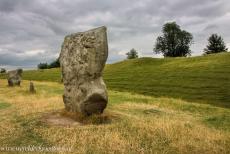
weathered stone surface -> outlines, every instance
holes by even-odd
[[[106,86],[102,78],[102,72],[106,61],[108,56],[108,47],[107,40],[106,27],[100,27],[85,32],[81,32],[73,34],[66,36],[64,41],[60,55],[60,62],[62,71],[63,81],[65,87],[64,91],[63,100],[67,111],[78,112],[88,115],[95,113],[102,113],[106,107],[108,100]]]
[[[33,82],[30,82],[29,91],[31,93],[36,93],[36,92]]]
[[[23,70],[21,69],[16,69],[18,70],[9,71],[8,74],[8,85],[11,86],[16,86],[14,85],[20,86],[21,81],[22,77],[22,74]]]

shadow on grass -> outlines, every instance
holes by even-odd
[[[20,117],[16,116],[15,117],[15,122],[19,124],[18,125],[19,127],[15,130],[20,131],[20,132],[18,136],[11,137],[11,139],[9,139],[9,141],[8,145],[15,146],[51,146],[53,145],[46,140],[42,138],[42,137],[34,130],[38,128],[42,128],[47,127],[41,123],[41,122],[36,119],[38,118],[28,118],[21,116]]]
[[[188,102],[202,104],[209,104],[218,107],[226,108],[230,108],[229,96],[227,91],[226,91],[222,94],[215,93],[215,91],[210,92],[210,93],[207,91],[202,91],[202,89],[195,89],[191,91],[189,88],[181,88],[175,89],[171,87],[168,87],[164,89],[159,90],[152,87],[150,88],[149,89],[143,86],[144,87],[139,87],[139,89],[131,88],[126,88],[125,86],[121,88],[108,88],[111,90],[116,91],[133,93],[133,95],[138,94],[144,95],[145,96],[149,96],[157,98],[161,98],[164,97],[169,98],[180,99]],[[147,100],[141,100],[142,98],[139,99],[142,101],[149,101]]]
[[[1,101],[0,99],[0,110],[5,109],[11,106],[11,104],[4,101]]]
[[[230,129],[230,115],[222,114],[218,115],[210,116],[204,118],[203,121],[204,123],[210,127],[214,127],[215,128],[229,131]]]

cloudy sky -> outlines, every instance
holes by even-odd
[[[116,62],[125,58],[125,53],[132,48],[136,48],[141,56],[147,56],[158,57],[158,55],[154,55],[152,50],[156,37],[161,34],[161,29],[163,24],[170,21],[175,21],[180,25],[182,29],[186,30],[192,33],[194,37],[194,43],[191,48],[194,56],[201,54],[203,49],[207,43],[207,37],[212,33],[217,33],[222,35],[228,48],[230,48],[230,0],[0,0],[0,67],[36,67],[39,62],[49,62],[57,58],[60,51],[64,36],[73,33],[104,25],[108,27],[109,54],[108,63]]]

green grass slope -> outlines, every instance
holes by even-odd
[[[127,60],[113,64],[106,65],[104,73],[104,79],[109,89],[121,91],[125,91],[160,97],[179,98],[187,101],[212,104],[212,105],[224,107],[230,107],[230,53],[222,53],[220,54],[216,54],[204,56],[187,58],[166,58],[162,59],[150,58],[142,58],[131,60]],[[29,80],[48,81],[60,81],[60,69],[52,69],[50,70],[43,70],[25,71],[23,74],[23,79]],[[4,76],[0,76],[0,78],[4,78]]]
[[[208,103],[219,106],[230,107],[230,53],[224,53],[220,54],[187,58],[169,58],[161,59],[147,58],[143,58],[132,60],[128,60],[111,65],[107,65],[104,74],[104,78],[109,88],[115,90],[124,91],[128,91],[140,93],[157,97],[167,97],[180,98],[189,101],[195,102]]]

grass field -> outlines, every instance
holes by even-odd
[[[11,88],[7,86],[6,80],[0,80],[0,124],[0,142],[1,146],[42,146],[46,147],[53,146],[57,146],[71,148],[73,153],[172,153],[230,153],[230,110],[206,104],[193,103],[178,99],[163,97],[156,97],[134,94],[126,92],[109,91],[109,104],[103,116],[108,118],[106,122],[101,121],[99,117],[91,117],[90,123],[78,126],[51,126],[41,121],[41,117],[45,114],[63,109],[62,95],[63,87],[60,83],[50,82],[34,82],[37,90],[37,94],[30,94],[28,91],[29,81],[23,81],[21,87],[17,87]]]
[[[103,115],[99,116],[94,116],[86,118],[83,124],[75,126],[73,125],[67,126],[51,125],[41,120],[47,113],[58,112],[63,112],[63,116],[67,116],[63,110],[64,106],[62,99],[63,90],[63,86],[60,82],[60,73],[59,69],[31,71],[25,71],[23,75],[23,81],[21,87],[8,87],[4,74],[0,78],[0,124],[0,144],[2,147],[7,146],[41,146],[45,147],[56,146],[71,148],[73,153],[172,153],[191,153],[204,154],[217,153],[226,154],[230,153],[230,61],[230,53],[226,53],[201,57],[185,58],[168,58],[164,59],[144,58],[133,60],[129,60],[107,65],[103,75],[108,88],[109,96],[109,104]],[[33,80],[37,91],[36,95],[28,92],[29,84],[29,80]]]
[[[217,106],[230,108],[230,53],[219,53],[221,54],[216,54],[205,56],[186,58],[167,58],[163,59],[149,58],[143,58],[132,60],[128,60],[113,64],[108,64],[105,68],[104,75],[104,79],[107,85],[108,89],[113,90],[131,92],[157,97],[165,97],[182,99],[189,102],[206,103]],[[23,79],[29,80],[46,81],[51,81],[60,82],[60,69],[50,69],[48,70],[41,70],[25,71],[23,74]],[[4,75],[0,75],[0,78],[4,78]]]

